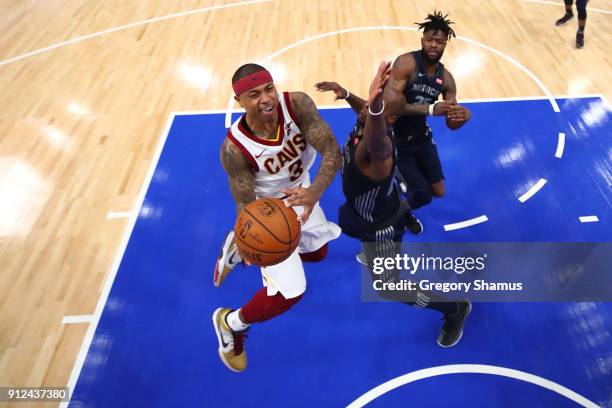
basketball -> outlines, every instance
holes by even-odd
[[[250,263],[262,266],[268,266],[280,263],[289,257],[296,248],[300,240],[301,231],[296,212],[291,208],[286,208],[282,200],[275,198],[264,198],[249,203],[238,215],[234,229],[236,243],[243,258]]]

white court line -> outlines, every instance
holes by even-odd
[[[418,31],[416,27],[393,26],[364,26],[331,31],[311,36],[308,36],[298,41],[288,45],[274,52],[261,60],[262,66],[271,60],[289,50],[315,40],[339,34],[364,31],[387,30]],[[555,112],[560,112],[559,106],[548,89],[539,78],[523,65],[513,58],[504,53],[477,41],[461,36],[457,36],[456,38],[485,49],[505,59],[525,73],[536,83],[546,96]],[[234,105],[234,97],[233,93],[229,97],[226,109],[225,126],[227,130],[231,125],[231,111]]]
[[[71,316],[64,316],[62,320],[62,324],[74,324],[87,323],[91,323],[94,317],[93,315],[73,315]]]
[[[540,0],[523,0],[521,1],[528,2],[537,3],[551,5],[560,6],[564,6],[563,2],[556,2]],[[586,7],[587,10],[590,11],[598,12],[608,14],[612,14],[612,11],[608,10],[601,9],[589,7]]]
[[[565,133],[559,133],[558,136],[558,141],[557,148],[555,153],[555,157],[560,158],[562,157],[564,149],[565,143]]]
[[[550,99],[549,96],[539,95],[541,96],[529,96],[509,97],[487,98],[461,99],[457,102],[471,103],[490,102],[522,101],[545,100]],[[579,95],[550,95],[554,99],[569,99],[592,98],[602,98],[602,94],[581,94]]]
[[[444,230],[447,231],[455,230],[468,227],[482,223],[488,221],[488,217],[485,215],[481,215],[481,216],[455,223],[449,224],[445,224],[444,226]]]
[[[367,392],[348,405],[347,408],[361,408],[386,393],[404,385],[420,380],[443,375],[454,374],[486,374],[500,376],[515,379],[539,386],[552,391],[571,400],[584,407],[591,408],[598,408],[598,405],[581,395],[559,384],[536,375],[513,369],[498,366],[475,364],[455,364],[428,368],[416,371],[397,377],[378,386]]]
[[[579,219],[581,223],[599,222],[597,221],[599,221],[598,217],[594,215],[590,216],[580,216]]]
[[[520,101],[549,100],[548,96],[538,96],[505,97],[491,98],[458,99],[458,103],[484,103],[497,102]],[[202,110],[176,111],[171,113],[177,116],[199,115],[208,114],[223,114],[227,113],[227,109],[204,109]],[[553,95],[553,99],[571,99],[594,98],[599,98],[604,99],[603,94],[582,94],[578,95]],[[336,105],[317,105],[317,109],[351,109],[349,104],[344,103],[339,103]],[[244,109],[240,108],[233,108],[230,113],[245,113]]]
[[[483,48],[505,59],[514,65],[521,70],[531,78],[538,86],[544,93],[551,104],[555,112],[559,114],[560,109],[556,101],[552,98],[552,94],[540,79],[527,68],[515,59],[500,51],[491,47],[474,40],[460,36],[455,37],[461,39],[467,42],[472,44]]]
[[[173,112],[174,116],[186,116],[190,115],[207,114],[224,114],[228,111],[225,109],[214,109],[210,110],[201,110]],[[243,113],[246,111],[243,109],[233,109],[231,113]]]
[[[608,110],[612,111],[612,105],[605,95],[601,94],[599,96],[604,102],[607,105],[608,109]]]
[[[537,183],[533,185],[530,189],[518,198],[518,200],[522,203],[526,202],[529,199],[534,195],[547,183],[546,179],[541,178]]]
[[[176,13],[144,20],[120,26],[79,37],[39,49],[11,58],[0,62],[0,66],[6,65],[23,59],[56,49],[61,47],[104,35],[131,28],[147,24],[184,16],[227,8],[266,2],[270,2],[273,0],[249,0],[251,1],[246,1],[221,5],[206,7],[188,11]]]
[[[92,341],[110,292],[111,288],[116,276],[128,243],[144,201],[145,196],[152,179],[155,169],[159,160],[175,116],[171,114],[167,121],[161,137],[158,143],[155,154],[150,163],[149,168],[137,199],[137,211],[131,212],[128,225],[125,230],[121,243],[117,251],[110,271],[105,282],[94,313],[92,321],[87,330],[67,384],[69,391],[71,397],[83,366]],[[69,401],[60,404],[60,407],[67,408]]]
[[[109,219],[128,218],[129,218],[132,216],[132,212],[109,212],[106,218]]]
[[[541,96],[531,96],[509,97],[485,98],[461,99],[458,100],[459,103],[489,103],[502,102],[527,101],[550,100],[549,96]],[[604,96],[601,94],[581,94],[579,95],[551,95],[554,100],[563,99],[576,99],[599,98],[608,103]],[[350,105],[346,104],[341,104],[337,105],[327,105],[317,106],[318,109],[335,109],[350,108]],[[239,112],[244,112],[244,109],[234,109],[232,113]],[[226,113],[226,110],[222,110],[221,113]],[[219,111],[214,111],[214,113],[219,113]]]

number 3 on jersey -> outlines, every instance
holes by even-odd
[[[289,165],[290,179],[288,179],[292,182],[298,180],[301,175],[302,175],[303,171],[302,163],[301,159],[299,159]]]

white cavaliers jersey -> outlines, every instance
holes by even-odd
[[[278,136],[276,140],[257,138],[245,125],[244,115],[234,122],[228,132],[227,137],[242,151],[255,174],[255,193],[257,198],[266,197],[284,197],[282,190],[299,186],[306,187],[310,185],[309,170],[316,158],[316,150],[307,143],[296,122],[291,106],[288,92],[284,92],[278,95],[280,112],[278,116],[279,126]]]

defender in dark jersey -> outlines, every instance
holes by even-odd
[[[351,93],[336,82],[327,81],[322,81],[314,85],[320,92],[331,91],[335,93],[335,100],[344,99],[358,116],[358,120],[352,133],[360,137],[363,133],[364,125],[367,114],[367,105],[366,101],[356,95]],[[405,228],[413,234],[417,235],[423,232],[423,224],[413,214],[407,205],[403,213],[405,218],[404,222]],[[396,181],[401,187],[402,192],[405,193],[408,187],[398,171],[395,171]],[[360,263],[365,264],[364,252],[361,252],[357,258]],[[383,208],[376,207],[379,211]],[[368,198],[364,195],[363,199]]]
[[[364,246],[368,268],[374,281],[381,278],[373,273],[373,258],[378,257],[392,257],[401,252],[401,244],[407,220],[406,213],[408,207],[401,197],[399,184],[396,177],[397,167],[397,159],[393,129],[388,126],[383,116],[384,104],[382,100],[383,88],[389,77],[390,63],[381,62],[377,74],[370,87],[368,102],[342,88],[336,82],[321,82],[315,85],[320,90],[334,90],[338,99],[346,99],[359,117],[344,147],[342,173],[342,184],[346,202],[339,208],[339,223],[344,233],[361,241]],[[438,338],[438,344],[443,347],[451,347],[461,339],[465,320],[471,309],[470,302],[444,302],[437,299],[434,294],[418,291],[414,295],[414,299],[407,300],[402,292],[390,291],[380,291],[380,295],[388,299],[439,311],[444,315],[445,322]],[[400,278],[398,270],[382,275],[383,282],[397,282]]]
[[[446,116],[446,126],[453,131],[464,125],[471,117],[470,111],[456,102],[456,85],[453,77],[440,61],[447,42],[455,34],[450,26],[451,22],[438,11],[428,15],[425,22],[418,24],[423,33],[421,41],[422,49],[401,55],[394,62],[390,78],[384,92],[383,98],[386,105],[385,115],[389,123],[393,123],[394,132],[396,137],[399,161],[398,166],[412,193],[408,197],[408,202],[413,210],[431,203],[432,197],[442,197],[445,193],[444,177],[436,146],[433,140],[431,131],[426,121],[426,116]],[[441,93],[444,101],[437,101]]]

